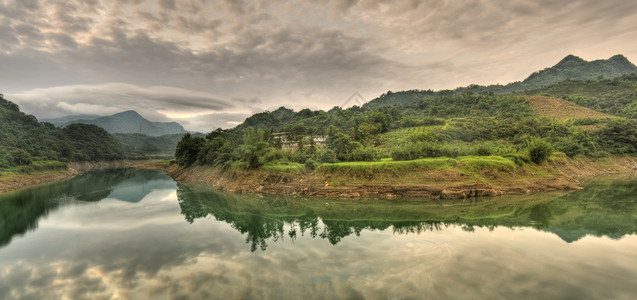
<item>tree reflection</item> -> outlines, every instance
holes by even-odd
[[[149,170],[133,169],[116,169],[89,172],[67,180],[25,189],[0,195],[0,247],[7,245],[15,235],[22,235],[31,230],[37,229],[39,219],[46,216],[52,211],[63,205],[72,203],[79,204],[85,202],[97,202],[109,196],[122,185],[137,186],[150,182],[158,182],[153,188],[163,185],[174,188],[174,183],[171,179],[161,172]],[[124,193],[118,194],[126,196],[133,194],[134,198],[128,197],[122,201],[138,201],[153,189],[149,188],[142,192],[123,189]]]
[[[178,190],[178,201],[185,219],[191,223],[197,219],[211,217],[229,224],[235,229],[246,236],[246,240],[252,251],[266,250],[269,242],[277,242],[287,236],[293,241],[300,236],[308,235],[312,238],[322,238],[335,245],[348,236],[359,236],[363,230],[385,230],[390,228],[397,234],[418,234],[428,231],[438,231],[449,226],[458,226],[463,230],[471,232],[478,228],[493,230],[498,227],[518,228],[527,227],[554,233],[567,242],[573,242],[587,235],[602,236],[617,238],[637,232],[637,181],[632,178],[624,180],[613,179],[608,182],[602,181],[590,184],[586,189],[569,193],[549,193],[538,195],[508,196],[463,200],[412,200],[292,198],[277,196],[238,195],[219,192],[198,184],[180,184]]]

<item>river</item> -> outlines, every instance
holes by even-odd
[[[635,299],[637,292],[637,176],[602,177],[586,183],[585,190],[462,200],[384,199],[329,199],[225,194],[197,184],[178,184],[161,172],[134,168],[92,172],[67,180],[0,195],[0,299],[388,299]]]

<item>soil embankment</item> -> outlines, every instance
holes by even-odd
[[[145,167],[164,170],[177,181],[203,182],[217,189],[237,193],[256,193],[290,195],[303,195],[321,197],[422,197],[444,199],[531,193],[543,191],[581,189],[579,179],[597,175],[637,172],[637,157],[622,157],[603,158],[595,161],[587,158],[571,159],[566,158],[541,165],[527,165],[511,171],[487,170],[469,171],[463,170],[461,166],[444,170],[427,170],[407,172],[399,174],[379,173],[363,175],[356,175],[317,171],[304,173],[269,172],[262,170],[228,170],[207,166],[198,166],[187,168],[180,168],[175,165],[153,164]]]
[[[0,193],[16,190],[25,187],[70,178],[80,173],[73,169],[69,168],[67,169],[53,170],[29,173],[5,174],[0,175]]]

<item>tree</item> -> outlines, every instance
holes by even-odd
[[[10,153],[13,161],[13,165],[27,165],[31,164],[31,157],[29,153],[22,149],[14,149],[10,151]]]
[[[267,152],[269,148],[269,144],[264,140],[264,130],[261,129],[257,130],[249,126],[245,131],[243,137],[243,144],[239,147],[239,151],[241,160],[245,162],[249,168],[257,168],[264,164],[264,157]]]
[[[201,164],[216,164],[221,163],[219,159],[226,148],[227,140],[220,136],[218,136],[210,141],[206,142],[199,152],[197,160]]]
[[[163,151],[158,146],[149,142],[145,142],[142,146],[138,147],[140,148],[138,149],[141,154],[153,154],[160,153]]]
[[[200,137],[192,137],[190,133],[187,133],[181,140],[178,144],[176,150],[175,156],[177,162],[179,166],[189,167],[196,162],[200,150],[205,143],[204,139]]]
[[[292,139],[298,142],[302,138],[307,134],[307,130],[304,124],[302,123],[298,123],[293,126],[289,133]]]

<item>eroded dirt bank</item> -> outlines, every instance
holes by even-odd
[[[530,193],[543,191],[581,189],[579,179],[597,175],[627,173],[637,172],[637,157],[623,157],[618,156],[594,161],[588,158],[564,159],[539,166],[533,165],[521,167],[512,171],[483,170],[467,173],[458,169],[440,170],[427,170],[398,174],[386,174],[380,173],[364,176],[355,176],[317,171],[299,174],[295,174],[257,170],[224,170],[215,167],[203,166],[180,168],[175,165],[146,165],[150,168],[162,169],[177,181],[204,182],[217,189],[237,193],[257,193],[291,195],[303,195],[321,197],[421,197],[445,199]]]
[[[70,168],[69,169],[65,169],[30,173],[32,174],[12,174],[6,175],[4,174],[0,176],[0,193],[16,190],[25,187],[70,178],[80,173]]]

